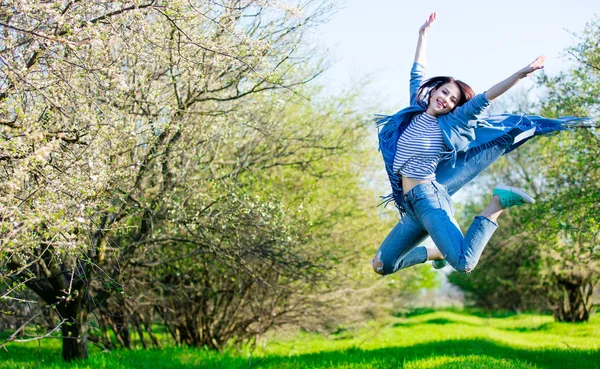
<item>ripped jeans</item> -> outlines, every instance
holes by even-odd
[[[451,266],[459,272],[467,273],[473,270],[479,260],[485,246],[499,225],[483,216],[476,216],[464,237],[455,218],[451,199],[447,187],[437,182],[429,182],[418,185],[405,194],[406,204],[406,214],[392,230],[381,245],[372,263],[377,273],[385,275],[410,266],[427,261],[427,252],[425,247],[421,246],[415,247],[429,235],[435,244]]]

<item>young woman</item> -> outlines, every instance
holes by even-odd
[[[503,210],[511,206],[534,202],[533,198],[520,189],[500,185],[495,187],[491,202],[474,220],[464,236],[455,218],[450,196],[502,155],[516,148],[533,136],[565,129],[565,124],[572,118],[550,119],[534,116],[504,115],[490,117],[484,121],[477,121],[477,116],[496,98],[507,91],[523,78],[543,67],[545,56],[540,56],[528,65],[483,93],[476,95],[466,83],[449,77],[436,77],[424,81],[426,37],[428,31],[436,19],[436,13],[432,13],[420,30],[410,82],[411,105],[392,116],[384,116],[380,121],[379,143],[393,191],[386,201],[394,201],[403,216],[383,242],[371,263],[375,273],[384,275],[432,259],[436,268],[441,268],[447,263],[460,272],[468,273],[475,267],[485,246],[498,226],[497,219]],[[429,235],[438,249],[428,249],[422,246],[416,247]]]

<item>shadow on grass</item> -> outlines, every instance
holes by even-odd
[[[424,315],[437,312],[450,312],[468,316],[473,316],[481,318],[508,318],[513,317],[519,315],[519,314],[513,311],[507,311],[503,310],[493,311],[485,310],[478,308],[448,308],[444,309],[424,308],[415,308],[407,311],[401,312],[395,315],[398,317],[407,318]]]
[[[411,327],[426,324],[444,325],[449,324],[456,324],[476,326],[480,326],[482,325],[465,322],[460,320],[456,320],[444,318],[434,318],[415,322],[398,322],[393,324],[393,327]]]
[[[396,314],[396,317],[408,318],[432,313],[439,311],[441,311],[430,308],[412,308],[414,309],[405,310]]]
[[[510,361],[514,360],[541,368],[579,368],[600,368],[600,354],[599,350],[561,349],[521,349],[507,346],[483,339],[464,339],[425,343],[407,347],[395,347],[370,350],[364,350],[359,348],[286,357],[282,356],[270,356],[250,366],[254,368],[320,368],[351,367],[355,365],[359,367],[402,367],[409,362],[441,356],[454,357],[485,364],[486,359],[473,357],[473,355],[484,356],[500,363],[506,360]],[[230,368],[247,368],[249,362],[246,361]],[[514,363],[506,362],[506,367],[514,367]],[[490,367],[502,367],[495,364]]]
[[[525,332],[533,332],[546,331],[550,331],[555,325],[554,321],[549,323],[544,323],[537,326],[514,327],[507,327],[501,328],[501,329],[506,331]]]
[[[473,316],[481,317],[482,320],[473,322],[465,319],[461,319],[459,316],[470,317],[465,311],[442,310],[441,312],[449,312],[458,315],[456,318],[450,317],[436,317],[433,315],[429,318],[425,318],[421,320],[413,321],[403,321],[394,323],[392,327],[403,327],[407,328],[414,327],[424,324],[435,325],[457,324],[475,327],[486,327],[491,326],[497,329],[507,331],[525,332],[548,331],[554,329],[556,323],[552,322],[541,323],[532,326],[530,321],[523,321],[521,326],[502,327],[497,324],[490,325],[487,319],[493,319],[496,321],[500,321],[500,319],[508,319],[519,316],[516,314],[507,314],[501,313],[496,317],[473,314],[471,317]],[[423,309],[422,313],[414,316],[421,316],[425,317],[431,313],[425,312],[430,309]],[[510,324],[518,325],[520,321],[514,321]]]
[[[500,310],[496,311],[492,311],[480,309],[467,309],[458,313],[460,313],[481,318],[509,318],[517,316],[524,313],[517,313],[513,311]],[[536,312],[535,314],[540,314]]]

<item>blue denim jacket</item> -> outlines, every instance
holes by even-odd
[[[527,115],[505,114],[477,118],[490,103],[484,94],[479,94],[466,103],[447,114],[438,116],[438,120],[447,149],[436,171],[437,181],[448,186],[451,195],[457,191],[502,155],[508,153],[535,136],[567,129],[571,123],[581,120],[581,118],[565,117],[554,119]],[[410,89],[410,106],[391,116],[378,115],[379,139],[379,147],[392,188],[392,194],[383,197],[382,205],[394,201],[402,216],[405,212],[402,185],[399,175],[393,172],[393,163],[396,155],[397,141],[416,114],[423,113],[426,109],[417,104],[417,91],[425,78],[425,67],[415,62],[411,70]]]

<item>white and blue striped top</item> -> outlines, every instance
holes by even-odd
[[[397,141],[397,147],[396,154],[393,165],[393,170],[400,175],[406,177],[419,180],[435,180],[435,171],[445,149],[445,144],[437,118],[426,113],[415,116],[409,125]]]

